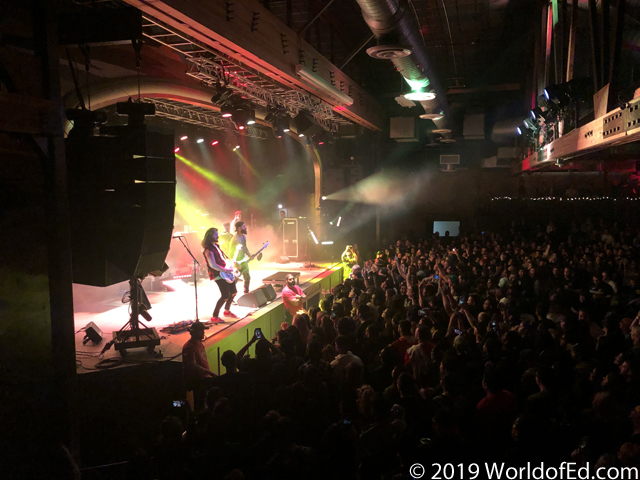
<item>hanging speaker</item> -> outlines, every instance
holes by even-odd
[[[302,134],[305,136],[310,137],[323,130],[323,129],[316,121],[311,115],[305,112],[300,112],[294,119],[294,124],[299,135]]]
[[[161,271],[171,243],[175,208],[175,157],[172,132],[149,126],[135,128],[127,126],[102,126],[99,135],[72,130],[66,140],[73,268],[73,283],[97,286],[109,286],[136,277],[142,278],[150,272]]]

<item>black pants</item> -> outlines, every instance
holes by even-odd
[[[221,309],[222,305],[225,304],[225,310],[228,311],[232,303],[233,299],[237,292],[236,283],[229,283],[223,279],[219,279],[215,281],[219,289],[221,294],[220,298],[216,304],[213,314],[214,317],[218,317]]]
[[[186,380],[187,391],[191,390],[193,392],[194,400],[194,412],[198,412],[204,409],[206,405],[206,400],[207,392],[216,385],[216,377],[205,377],[198,379]]]
[[[248,265],[245,263],[241,265],[240,270],[243,276],[244,282],[244,292],[245,294],[249,292],[250,288],[249,287],[251,278],[249,269]]]

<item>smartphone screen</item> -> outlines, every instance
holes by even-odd
[[[254,332],[256,338],[261,339],[263,338],[261,328],[256,328]]]

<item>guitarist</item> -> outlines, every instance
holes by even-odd
[[[239,221],[234,224],[236,233],[232,238],[230,251],[235,251],[237,246],[241,244],[241,248],[237,257],[236,262],[244,280],[244,292],[245,294],[249,292],[250,276],[248,261],[252,256],[247,247],[246,242],[247,228],[244,222]]]
[[[220,276],[220,272],[233,274],[233,268],[229,268],[227,264],[228,257],[222,250],[218,244],[219,238],[218,228],[209,228],[206,232],[202,242],[203,252],[208,267],[210,279],[215,281],[220,291],[221,296],[215,306],[211,320],[212,323],[225,323],[219,316],[220,310],[224,303],[225,309],[223,313],[224,317],[236,318],[238,317],[229,310],[237,291],[235,283],[229,283]]]

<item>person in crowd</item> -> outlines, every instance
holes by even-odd
[[[282,291],[282,297],[285,308],[285,319],[290,325],[292,322],[294,317],[298,311],[302,309],[306,297],[299,285],[297,285],[294,275],[288,274],[286,277],[286,284]]]
[[[350,278],[320,295],[319,308],[310,309],[311,320],[296,314],[277,334],[277,344],[255,337],[233,357],[233,352],[224,352],[220,359],[227,372],[211,392],[212,415],[196,425],[200,436],[186,434],[188,457],[176,464],[194,473],[197,459],[226,458],[224,465],[216,465],[216,478],[245,475],[249,478],[324,478],[357,479],[409,478],[408,466],[417,463],[478,461],[479,457],[520,466],[530,461],[557,463],[575,461],[604,466],[634,466],[640,463],[640,294],[637,265],[640,260],[640,229],[634,220],[619,225],[594,215],[567,221],[548,213],[533,220],[517,218],[493,230],[467,231],[456,237],[435,235],[414,241],[403,238],[362,248],[361,252],[381,250],[374,258],[361,257]],[[297,311],[295,285],[284,301],[291,314]],[[208,366],[197,374],[208,379]]]
[[[213,384],[213,379],[217,376],[210,369],[203,341],[205,337],[205,325],[201,322],[194,322],[189,329],[190,339],[182,346],[182,356],[183,370],[187,391],[193,391],[194,399],[194,410],[199,410],[203,408],[204,404],[204,399],[207,391]]]

